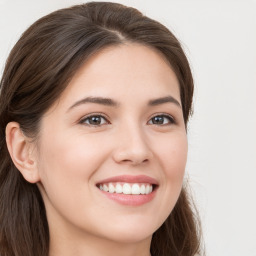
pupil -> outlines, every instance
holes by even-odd
[[[163,117],[157,116],[158,117],[154,117],[153,122],[156,124],[162,124],[163,122]]]
[[[101,118],[98,116],[93,116],[95,117],[91,117],[90,120],[90,124],[94,125],[102,123],[101,122]]]

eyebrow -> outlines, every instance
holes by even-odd
[[[119,105],[117,102],[109,98],[97,97],[87,97],[85,98],[80,100],[74,103],[68,110],[68,111],[71,110],[71,109],[83,104],[90,103],[100,104],[102,105],[116,107]]]
[[[99,97],[86,97],[74,103],[68,110],[68,111],[78,106],[88,103],[93,103],[107,106],[116,107],[120,105],[117,101],[114,100],[109,98]],[[179,107],[181,107],[181,105],[174,97],[170,96],[165,96],[167,97],[163,97],[155,99],[149,100],[148,103],[149,106],[155,106],[160,105],[166,103],[173,103]]]
[[[178,100],[175,99],[175,98],[171,96],[167,96],[165,97],[154,99],[149,101],[148,104],[150,106],[154,106],[166,103],[173,103],[179,107],[181,107],[181,105]]]

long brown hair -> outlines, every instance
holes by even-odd
[[[22,176],[11,160],[5,140],[5,128],[8,122],[15,121],[19,123],[22,130],[28,137],[35,138],[40,128],[40,121],[43,115],[60,96],[79,67],[93,54],[107,46],[121,44],[125,42],[134,42],[152,47],[162,53],[170,64],[179,80],[180,94],[185,125],[187,124],[191,111],[193,92],[193,80],[189,64],[179,42],[171,32],[163,25],[145,16],[137,10],[117,3],[99,2],[91,2],[54,12],[40,19],[27,29],[13,48],[7,60],[1,83],[0,106],[0,256],[35,256],[49,256],[49,232],[44,203],[36,184],[30,184]],[[155,256],[193,256],[200,251],[200,229],[195,209],[192,205],[184,186],[175,207],[170,215],[160,228],[152,235],[151,253]]]

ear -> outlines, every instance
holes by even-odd
[[[23,133],[18,123],[16,122],[9,122],[6,127],[6,139],[7,147],[11,157],[14,164],[28,182],[33,183],[40,181],[39,175],[36,163],[36,158],[34,150],[34,145]]]

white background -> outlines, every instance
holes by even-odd
[[[191,120],[188,133],[189,139],[189,155],[187,171],[202,220],[207,256],[256,256],[256,130],[256,0],[235,0],[231,1],[223,0],[171,0],[167,1],[159,0],[129,1],[121,0],[117,2],[136,7],[145,14],[161,22],[170,28],[181,41],[191,63],[195,80],[194,116]],[[0,72],[2,72],[5,60],[12,47],[22,32],[38,18],[54,10],[83,2],[72,0],[46,0],[42,1],[28,0],[0,0]]]

